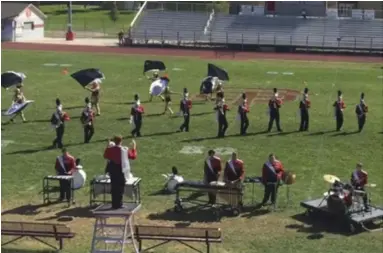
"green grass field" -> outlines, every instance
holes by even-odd
[[[369,174],[370,182],[379,186],[371,191],[374,204],[383,204],[383,180],[381,175],[382,153],[382,79],[377,79],[383,74],[379,64],[368,64],[261,60],[237,62],[233,61],[210,61],[224,68],[229,72],[231,80],[226,87],[239,92],[251,88],[287,88],[301,91],[304,87],[302,82],[307,81],[312,102],[310,133],[293,133],[298,127],[297,111],[298,101],[286,102],[282,109],[281,123],[286,135],[254,134],[265,130],[267,124],[266,105],[256,103],[251,106],[249,136],[237,138],[239,128],[236,122],[236,106],[228,115],[229,124],[228,137],[224,139],[213,139],[217,132],[215,119],[212,113],[213,103],[194,103],[190,133],[175,133],[183,119],[152,115],[163,112],[162,102],[144,103],[146,114],[142,131],[144,137],[137,139],[139,158],[132,163],[134,175],[142,178],[143,207],[139,213],[136,222],[140,224],[170,224],[192,222],[191,226],[222,227],[225,242],[213,246],[212,252],[227,253],[273,253],[277,252],[310,253],[332,252],[337,253],[378,252],[382,250],[382,233],[363,233],[351,236],[343,235],[336,223],[317,222],[311,225],[301,221],[298,215],[305,211],[298,204],[309,197],[321,197],[328,185],[322,179],[323,174],[334,174],[347,181],[357,161],[363,161]],[[54,173],[54,161],[60,150],[46,150],[54,138],[54,132],[50,126],[49,119],[55,108],[55,98],[60,98],[66,111],[74,118],[67,125],[64,140],[71,154],[82,159],[88,180],[103,173],[105,164],[102,154],[106,143],[105,139],[119,133],[129,137],[131,127],[126,120],[120,120],[129,116],[130,106],[134,93],[140,93],[142,100],[146,101],[149,85],[142,75],[143,60],[159,57],[89,54],[16,51],[2,51],[2,71],[12,70],[26,73],[25,94],[28,99],[37,100],[25,112],[28,123],[22,124],[19,119],[15,124],[2,126],[2,220],[29,220],[49,222],[57,222],[57,216],[73,215],[76,219],[68,224],[78,236],[66,244],[64,252],[76,253],[89,252],[94,220],[87,217],[89,189],[85,187],[76,192],[77,206],[68,209],[64,204],[43,207],[41,191],[42,177]],[[274,152],[289,170],[293,170],[297,175],[297,183],[291,188],[293,205],[278,212],[266,213],[247,208],[239,217],[223,217],[221,222],[214,222],[211,212],[197,211],[184,215],[165,211],[173,207],[174,196],[159,196],[153,194],[162,188],[164,181],[161,174],[169,172],[174,164],[187,179],[202,180],[203,160],[207,150],[212,148],[236,149],[246,165],[246,175],[251,176],[260,175],[261,167],[270,152]],[[46,67],[44,63],[71,64],[70,72],[89,67],[99,67],[106,75],[102,93],[101,104],[102,116],[96,119],[96,132],[91,144],[83,145],[83,133],[78,117],[82,109],[84,97],[88,95],[70,76],[61,74],[62,67]],[[172,89],[181,93],[184,86],[193,94],[197,93],[201,79],[205,76],[208,61],[180,57],[172,58],[160,58],[167,64]],[[335,135],[332,131],[335,127],[332,105],[338,89],[343,91],[346,105],[344,130],[352,133],[357,127],[354,109],[359,100],[360,92],[365,92],[370,111],[365,129],[361,134]],[[25,240],[3,252],[33,252],[44,247],[29,240]],[[160,253],[181,251],[192,252],[187,248],[173,243],[152,251]],[[9,108],[13,92],[2,90],[1,99],[3,110]],[[186,147],[203,150],[204,154],[180,154],[180,150]],[[293,72],[294,75],[268,75],[268,71]],[[285,188],[281,188],[280,195],[281,207],[285,205]],[[263,190],[256,185],[256,200],[260,200]],[[173,109],[178,109],[179,96],[173,96]],[[251,190],[247,189],[245,197],[247,204],[251,199]],[[315,235],[324,235],[321,239],[311,240]],[[229,155],[222,155],[223,160],[229,159]],[[131,138],[125,137],[126,145]],[[153,244],[144,242],[145,247]],[[17,250],[24,248],[32,251]]]
[[[134,12],[121,10],[119,13],[118,19],[115,23],[110,19],[108,10],[104,10],[92,7],[88,7],[85,9],[80,5],[73,5],[73,14],[72,19],[73,31],[77,33],[79,36],[92,37],[90,36],[103,37],[116,37],[118,32],[122,29],[127,30],[136,13]],[[46,36],[61,36],[61,32],[66,32],[67,30],[68,17],[66,5],[50,5],[46,6],[40,6],[41,11],[47,16],[45,26]]]

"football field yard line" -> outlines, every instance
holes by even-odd
[[[321,162],[324,156],[323,151],[325,135],[324,133],[321,137],[319,147],[317,150],[317,156],[316,165],[314,170],[312,174],[312,178],[311,178],[309,187],[307,193],[307,198],[309,199],[313,198],[312,193],[313,195],[313,190],[314,180],[315,180],[319,179],[317,177],[318,171],[323,171],[321,170],[320,169],[319,162]],[[326,115],[327,115],[331,112],[332,106],[332,102],[331,104],[333,93],[333,91],[336,86],[336,84],[338,77],[339,72],[339,68],[336,68],[336,72],[335,74],[334,81],[331,86],[331,91],[328,98],[328,102],[329,106],[327,108]],[[322,180],[321,176],[319,180]],[[320,197],[322,196],[317,195]]]

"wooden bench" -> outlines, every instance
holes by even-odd
[[[2,246],[9,244],[18,240],[24,237],[29,237],[38,241],[56,250],[63,250],[63,239],[73,238],[75,234],[70,232],[70,228],[65,225],[61,224],[36,223],[30,222],[17,222],[1,221],[1,236],[11,236],[16,238],[10,240],[2,244]],[[55,247],[39,238],[55,238],[59,243],[59,248]]]
[[[135,228],[135,238],[139,244],[139,251],[141,252],[142,248],[142,240],[150,240],[163,241],[163,242],[144,250],[143,252],[165,244],[172,241],[176,241],[198,252],[202,252],[197,249],[186,243],[187,242],[194,242],[205,243],[207,248],[207,253],[211,252],[210,251],[210,243],[222,243],[222,237],[220,228],[205,228],[183,227],[157,226],[152,226],[137,225]]]

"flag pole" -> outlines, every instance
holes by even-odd
[[[72,1],[69,1],[68,4],[68,23],[67,28],[66,39],[67,41],[71,41],[74,40],[74,34],[72,28]]]

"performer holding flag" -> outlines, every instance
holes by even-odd
[[[55,128],[56,132],[56,137],[53,142],[53,148],[63,148],[63,143],[62,141],[65,129],[65,121],[69,121],[70,119],[69,115],[65,112],[63,110],[62,105],[60,99],[56,99],[56,110],[53,114],[50,121],[53,128]]]
[[[81,115],[81,121],[83,125],[84,129],[84,143],[89,143],[91,139],[94,134],[94,113],[89,99],[88,96],[85,100],[86,105]]]
[[[278,95],[277,88],[274,88],[273,91],[274,93],[272,97],[269,101],[268,105],[269,109],[269,114],[270,118],[269,121],[268,128],[267,132],[270,132],[273,126],[274,120],[276,123],[277,131],[282,132],[282,130],[280,126],[280,118],[279,109],[280,109],[282,104],[282,100]]]
[[[142,114],[144,113],[144,109],[140,102],[139,95],[135,93],[134,98],[135,102],[131,109],[130,124],[134,124],[134,128],[131,132],[132,136],[140,137],[141,135],[142,119]]]
[[[249,125],[249,122],[247,114],[249,113],[249,107],[245,92],[242,95],[242,101],[240,105],[238,107],[238,114],[240,121],[240,134],[242,135],[246,135],[246,132]]]
[[[83,87],[91,92],[91,104],[92,108],[95,107],[96,109],[97,116],[100,116],[100,108],[99,103],[101,87],[100,85],[102,81],[100,80],[102,79],[95,79],[90,86],[91,87],[85,86]]]
[[[214,181],[218,181],[221,171],[222,171],[221,160],[218,156],[215,156],[215,151],[213,150],[209,150],[207,159],[205,160],[204,167],[204,180],[205,184],[209,184]],[[208,194],[209,200],[209,204],[215,204],[216,200],[216,194],[214,193],[209,192]]]
[[[218,97],[216,107],[213,109],[217,111],[218,129],[218,133],[217,137],[219,138],[223,138],[228,127],[228,124],[226,116],[226,112],[229,111],[229,108],[225,101],[223,93],[218,93],[217,96]]]
[[[338,91],[338,97],[336,101],[334,102],[333,106],[335,109],[336,128],[336,131],[340,131],[342,127],[344,122],[344,118],[343,111],[345,108],[345,104],[343,100],[342,93],[339,89]]]
[[[311,103],[308,97],[308,88],[305,88],[304,91],[303,97],[299,104],[299,105],[301,120],[299,131],[308,131],[309,125],[309,109],[311,105]]]
[[[364,100],[364,93],[362,93],[361,96],[360,102],[356,107],[355,112],[357,116],[358,124],[358,130],[360,133],[363,129],[366,121],[366,115],[368,111],[368,107]]]
[[[188,96],[189,96],[187,88],[184,88],[183,93],[183,98],[180,102],[180,114],[182,113],[184,120],[183,124],[180,126],[180,130],[181,132],[186,131],[184,132],[189,132],[190,114],[190,110],[192,107],[192,102],[189,98]]]
[[[115,136],[112,141],[116,144],[113,146],[109,146],[109,140],[107,146],[104,152],[104,158],[108,160],[108,171],[110,176],[111,184],[112,206],[113,209],[118,209],[122,207],[122,202],[124,190],[125,189],[126,177],[130,175],[130,166],[129,159],[134,160],[137,158],[137,153],[136,144],[134,140],[132,140],[132,149],[127,148],[122,146],[122,136]]]

